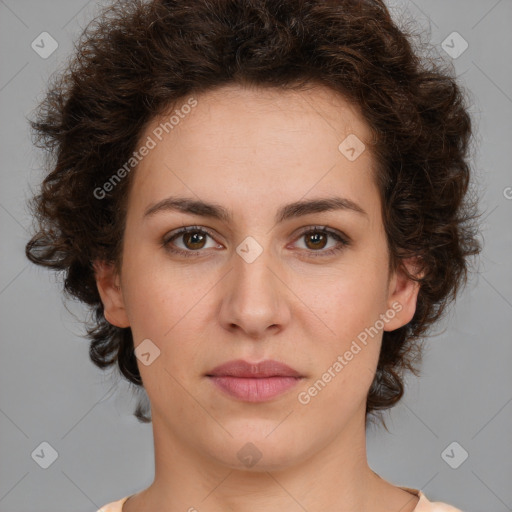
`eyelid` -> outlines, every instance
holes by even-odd
[[[347,244],[352,242],[351,238],[343,232],[334,228],[330,228],[329,226],[325,225],[312,225],[300,229],[298,234],[294,240],[301,237],[305,234],[312,232],[320,231],[321,232],[325,232],[331,235],[336,236],[342,239],[347,242]]]

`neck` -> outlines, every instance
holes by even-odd
[[[155,450],[155,478],[152,486],[129,499],[123,508],[123,512],[159,510],[163,512],[206,510],[210,512],[223,512],[227,510],[235,510],[239,512],[256,512],[262,510],[296,511],[301,509],[343,512],[388,510],[389,503],[401,504],[403,512],[413,510],[417,499],[387,482],[374,473],[368,465],[366,453],[366,440],[363,409],[362,414],[355,415],[342,431],[333,435],[324,446],[316,447],[314,453],[305,453],[288,461],[265,460],[265,453],[254,467],[242,469],[224,464],[179,437],[161,419],[157,414],[153,414],[153,427]],[[246,442],[235,443],[231,438],[229,444],[242,447]]]

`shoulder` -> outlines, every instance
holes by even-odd
[[[403,490],[408,492],[413,495],[417,496],[419,500],[413,512],[464,512],[457,508],[445,503],[439,502],[431,502],[424,493],[420,490],[403,486],[398,486]]]
[[[416,489],[406,489],[410,492],[412,491],[420,498],[414,512],[464,512],[448,504],[440,502],[432,502],[420,491]],[[119,500],[107,504],[100,508],[97,512],[122,512],[122,506],[129,496],[127,496]]]
[[[122,507],[124,503],[128,498],[130,496],[127,496],[121,499],[107,504],[100,508],[97,512],[122,512]]]
[[[433,502],[429,501],[425,495],[420,491],[418,491],[419,501],[413,512],[464,512],[448,504],[440,502]]]

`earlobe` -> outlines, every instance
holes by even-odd
[[[120,280],[113,264],[102,261],[95,261],[93,265],[96,283],[103,305],[105,319],[111,324],[118,327],[129,327],[129,321],[126,312],[123,295],[120,284]]]
[[[402,259],[402,265],[397,269],[390,280],[388,298],[388,309],[395,310],[395,315],[386,325],[384,331],[392,331],[401,327],[411,321],[416,310],[417,299],[420,288],[420,283],[408,277],[403,267],[406,267],[409,273],[419,279],[423,274],[418,272],[419,267],[417,258]]]

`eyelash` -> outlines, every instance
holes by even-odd
[[[347,239],[339,233],[324,226],[313,226],[302,231],[296,239],[297,240],[306,235],[317,233],[326,233],[339,242],[339,245],[328,250],[310,251],[312,257],[326,257],[331,256],[343,250],[347,246],[351,244]],[[162,245],[168,252],[180,255],[186,257],[200,257],[203,251],[201,249],[195,250],[189,250],[185,251],[181,249],[174,248],[171,246],[171,242],[186,233],[199,233],[207,235],[214,239],[213,235],[207,230],[198,226],[187,226],[174,233],[171,237],[166,237],[163,241]]]

